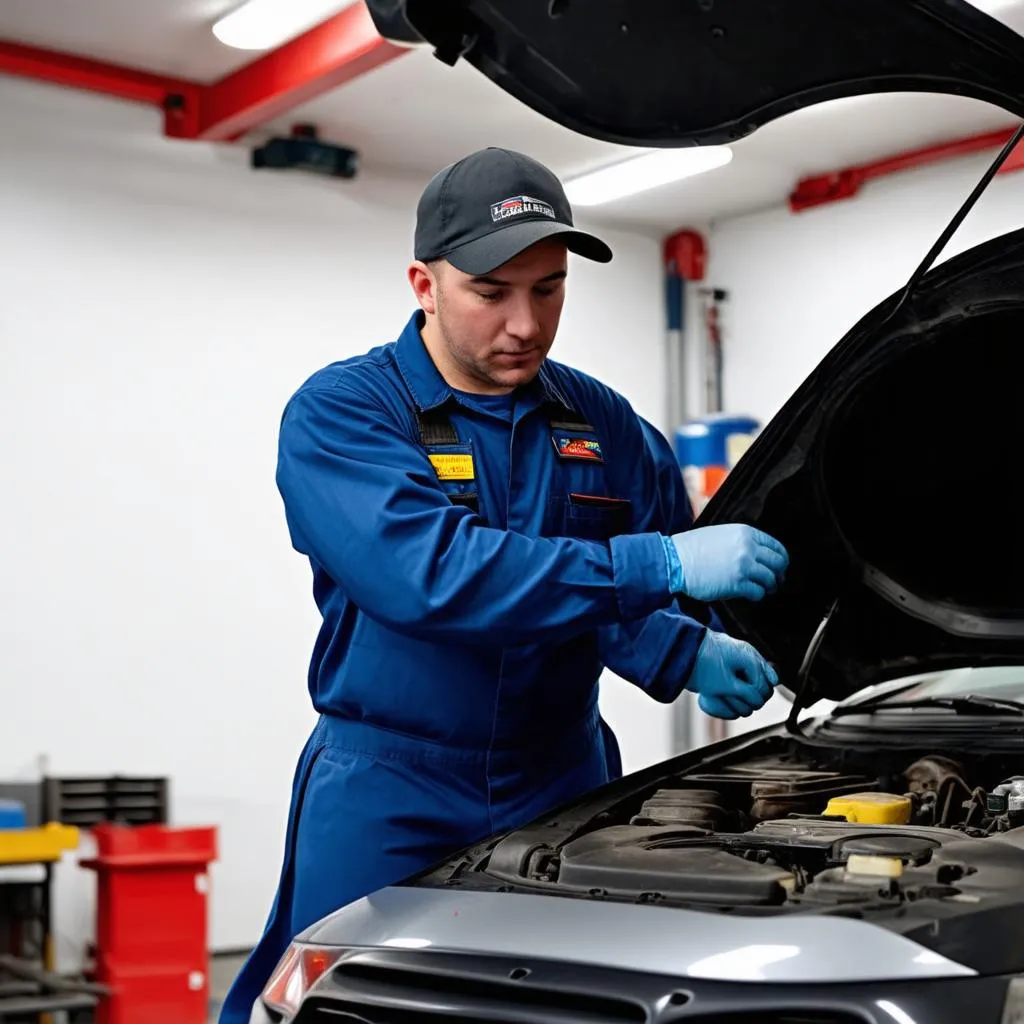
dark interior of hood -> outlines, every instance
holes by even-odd
[[[856,555],[920,599],[950,603],[998,617],[1012,617],[1024,610],[1024,494],[1020,480],[1024,435],[1024,309],[1020,308],[971,316],[936,329],[925,339],[894,338],[892,345],[906,349],[864,385],[858,385],[848,405],[840,409],[829,432],[824,463],[824,487],[838,526]]]
[[[429,40],[442,60],[453,62],[463,57],[505,91],[549,119],[590,137],[637,146],[724,143],[741,138],[772,119],[815,103],[866,92],[911,91],[969,95],[1017,113],[1024,112],[1021,40],[1010,28],[957,0],[601,0],[369,0],[369,10],[383,36],[405,41]]]

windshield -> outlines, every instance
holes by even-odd
[[[866,700],[883,707],[888,701],[893,703],[939,697],[963,697],[972,695],[1024,701],[1024,665],[1002,665],[958,669],[934,672],[908,677],[872,687],[861,692],[842,706],[853,707]]]

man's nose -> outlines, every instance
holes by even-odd
[[[512,336],[531,341],[540,331],[540,324],[531,295],[513,297],[509,307],[506,325],[506,331]]]

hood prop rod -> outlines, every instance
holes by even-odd
[[[798,714],[803,708],[803,700],[807,693],[810,670],[823,641],[827,628],[839,607],[839,598],[837,597],[817,627],[807,647],[797,675],[797,684],[790,713],[785,724],[787,732],[800,738],[802,734],[798,721]]]
[[[897,314],[916,290],[921,281],[934,263],[1008,158],[1024,137],[1024,121],[1014,133],[936,241],[907,283],[891,313],[885,319],[886,323]]]

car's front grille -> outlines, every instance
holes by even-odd
[[[843,1012],[818,1012],[795,1010],[790,1012],[784,1011],[753,1011],[736,1013],[720,1014],[693,1018],[693,1024],[864,1024],[864,1017]]]
[[[332,990],[338,993],[333,999],[310,1001],[295,1024],[342,1024],[346,1019],[374,1024],[427,1024],[456,1020],[461,1024],[591,1024],[645,1024],[649,1016],[642,1005],[623,999],[544,986],[523,985],[530,972],[518,976],[514,970],[502,980],[475,978],[456,973],[370,963],[356,959],[343,962],[332,974]]]
[[[542,1007],[534,1007],[531,1016],[509,1011],[508,1007],[490,1012],[486,1016],[455,1014],[450,1010],[427,1010],[423,1006],[403,1009],[369,1007],[359,1002],[333,1001],[329,1003],[310,1003],[294,1024],[400,1024],[432,1024],[447,1021],[457,1024],[520,1024],[524,1022],[550,1024],[566,1021],[614,1020],[618,1018],[595,1018],[558,1011],[557,1015],[545,1014]],[[678,1018],[680,1023],[688,1019],[694,1024],[865,1024],[865,1018],[844,1013],[770,1012],[755,1011],[750,1013],[699,1015]],[[645,1015],[632,1020],[648,1020]]]
[[[386,1009],[345,1002],[334,1002],[320,1005],[314,1004],[304,1009],[294,1024],[443,1024],[547,1024],[560,1024],[579,1021],[591,1021],[589,1017],[569,1016],[562,1014],[555,1016],[545,1016],[539,1011],[533,1016],[509,1015],[496,1010],[487,1016],[467,1015],[450,1011],[431,1011],[420,1007],[412,1009]]]
[[[348,953],[313,991],[293,1024],[508,1024],[777,1024],[867,1024],[872,1018],[850,1005],[839,1004],[829,995],[800,999],[786,998],[784,986],[757,987],[760,994],[725,983],[691,983],[662,976],[570,963],[430,951],[367,949]]]

